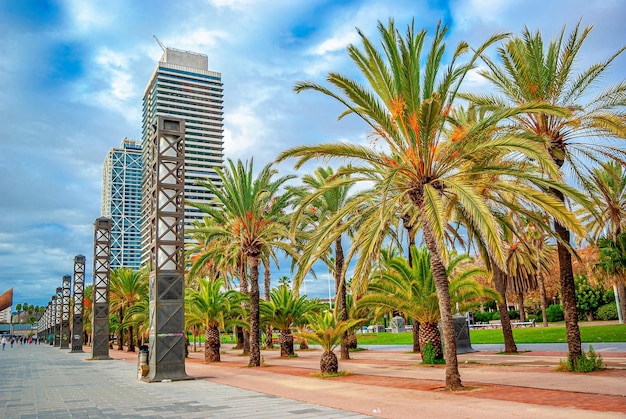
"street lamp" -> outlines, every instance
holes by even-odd
[[[60,347],[61,338],[60,334],[61,330],[61,317],[62,295],[62,287],[56,287],[55,304],[55,330],[54,347]]]
[[[69,310],[70,306],[69,302],[70,298],[70,285],[71,279],[70,275],[64,275],[62,282],[62,297],[61,320],[61,332],[60,349],[69,349],[69,323],[70,315]]]

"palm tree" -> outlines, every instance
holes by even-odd
[[[483,239],[499,266],[505,266],[505,255],[500,246],[498,226],[480,191],[488,187],[509,189],[508,177],[531,176],[511,169],[514,153],[528,156],[545,168],[549,175],[556,177],[557,171],[546,152],[537,147],[533,139],[521,138],[505,131],[497,136],[496,123],[522,109],[496,111],[471,125],[454,125],[450,113],[460,84],[484,48],[503,37],[495,35],[478,48],[472,58],[462,65],[458,62],[470,47],[462,41],[450,56],[448,67],[442,67],[447,27],[438,26],[426,57],[421,56],[427,31],[416,33],[412,24],[408,27],[406,37],[402,37],[391,19],[388,26],[378,25],[382,40],[382,54],[362,33],[363,51],[352,45],[348,46],[348,53],[365,77],[371,90],[340,74],[330,73],[326,79],[338,89],[339,94],[316,83],[304,82],[296,84],[295,91],[314,90],[336,99],[348,109],[340,115],[356,114],[372,128],[376,141],[384,142],[382,147],[367,147],[342,143],[295,147],[282,153],[278,158],[298,157],[296,168],[315,158],[338,158],[354,160],[355,164],[343,167],[333,185],[338,187],[344,175],[354,174],[350,181],[369,181],[375,186],[359,194],[332,218],[337,220],[358,212],[358,229],[352,242],[360,255],[355,266],[354,279],[357,283],[367,281],[370,261],[377,255],[400,208],[414,206],[413,217],[431,254],[430,262],[437,291],[445,345],[446,373],[446,388],[453,391],[462,388],[457,362],[455,335],[445,262],[446,257],[445,238],[447,226],[461,213]],[[318,246],[327,246],[351,226],[346,222],[342,227],[320,228]],[[532,195],[535,204],[545,208],[558,206],[555,200],[535,191]],[[485,155],[498,156],[488,165],[483,164]],[[522,110],[543,109],[542,104],[532,104]],[[376,207],[362,207],[365,202],[379,202]],[[561,188],[556,181],[543,180],[556,188]]]
[[[279,329],[280,333],[279,342],[280,340],[281,357],[294,356],[294,342],[291,330],[304,324],[306,315],[321,309],[320,304],[316,301],[308,300],[306,296],[298,296],[287,286],[282,285],[272,290],[270,294],[270,301],[261,301],[261,318],[264,323],[267,323]]]
[[[396,310],[418,320],[420,324],[419,341],[421,349],[430,343],[433,347],[437,359],[441,359],[443,355],[442,344],[438,327],[440,316],[439,303],[430,262],[430,252],[425,248],[418,249],[414,245],[411,249],[411,264],[405,257],[395,257],[388,261],[383,268],[373,273],[367,292],[356,304],[360,307],[383,307],[389,310]],[[472,278],[477,275],[485,274],[484,270],[473,267],[468,269],[465,263],[469,260],[469,256],[452,254],[447,266],[447,273],[450,280],[449,287],[452,303],[464,303],[477,298],[488,297],[492,299],[499,299],[499,295],[492,290],[483,287]]]
[[[224,330],[228,326],[240,323],[243,316],[241,303],[244,295],[234,290],[226,290],[224,280],[220,278],[213,280],[199,280],[198,285],[198,290],[186,289],[185,320],[188,329],[189,325],[201,324],[205,331],[205,362],[220,362],[220,330]]]
[[[616,241],[620,233],[626,229],[626,174],[622,166],[614,161],[608,161],[598,168],[594,168],[587,179],[588,191],[590,192],[592,201],[596,209],[595,214],[581,207],[579,212],[589,234],[588,241],[596,241],[604,233],[606,237]],[[618,280],[613,283],[619,297],[620,309],[625,316],[626,314],[626,286],[623,282]]]
[[[292,230],[297,227],[301,231],[308,229],[311,232],[300,259],[300,266],[306,265],[306,261],[315,261],[320,259],[334,262],[333,266],[328,266],[333,273],[335,283],[336,307],[340,314],[340,319],[344,321],[348,319],[347,294],[344,265],[345,261],[341,234],[334,239],[334,258],[327,258],[330,247],[324,248],[317,246],[318,239],[314,235],[319,231],[319,226],[330,221],[335,227],[339,227],[346,221],[342,219],[334,219],[334,215],[348,203],[350,190],[354,183],[343,183],[335,186],[332,182],[334,175],[332,167],[318,167],[312,175],[307,174],[302,177],[303,189],[299,191],[301,195],[299,206],[294,213],[294,221],[292,225]],[[349,352],[346,343],[347,333],[342,337],[341,352],[341,360],[349,359]],[[294,286],[298,288],[308,271],[300,270],[294,279]]]
[[[289,254],[293,253],[289,241],[288,216],[285,212],[290,203],[293,193],[288,190],[283,190],[284,184],[294,176],[286,176],[274,179],[277,171],[269,164],[262,168],[255,179],[253,173],[253,162],[245,163],[228,160],[226,169],[216,169],[223,184],[218,187],[212,183],[200,181],[199,184],[210,190],[221,207],[199,203],[190,203],[214,219],[212,225],[197,229],[198,232],[206,234],[208,240],[216,239],[225,246],[218,251],[228,254],[238,253],[246,264],[239,265],[242,271],[240,281],[245,278],[246,266],[249,271],[250,291],[250,309],[249,316],[250,338],[250,366],[261,366],[259,332],[259,303],[260,299],[259,278],[259,266],[262,255],[272,247],[279,248]]]
[[[149,336],[150,320],[149,312],[150,308],[150,304],[149,295],[147,294],[141,297],[140,301],[136,302],[133,306],[129,307],[125,314],[122,324],[124,328],[133,328],[136,332],[138,343],[142,346]]]
[[[626,301],[626,293],[623,292],[626,281],[626,232],[620,232],[615,239],[607,237],[601,237],[597,243],[600,253],[600,259],[596,267],[606,274],[612,276],[614,281],[617,285],[618,297],[620,304],[618,308],[621,312],[621,323],[626,322],[626,310],[624,310],[624,301]]]
[[[363,319],[351,319],[347,321],[340,321],[329,310],[322,313],[310,314],[307,317],[308,323],[307,330],[300,330],[296,335],[302,338],[316,342],[321,345],[324,352],[320,359],[320,371],[324,374],[333,374],[338,372],[338,360],[333,351],[338,345],[343,334],[348,330],[363,322]]]
[[[499,64],[483,56],[488,69],[480,72],[500,90],[501,96],[465,95],[471,101],[486,109],[499,109],[540,102],[570,110],[567,114],[537,112],[516,114],[513,119],[515,128],[528,135],[541,138],[554,163],[562,170],[573,174],[581,184],[585,187],[584,175],[594,165],[600,164],[605,160],[615,159],[624,162],[626,154],[623,148],[613,145],[611,139],[626,137],[626,121],[623,117],[622,107],[626,104],[626,83],[622,81],[594,97],[590,94],[592,86],[596,86],[611,64],[626,48],[622,47],[603,62],[592,65],[580,73],[576,73],[574,65],[585,40],[591,31],[591,27],[581,28],[579,22],[567,38],[564,27],[558,39],[552,41],[545,46],[540,31],[532,33],[528,28],[524,29],[521,36],[510,40],[498,50]],[[570,230],[558,220],[554,220],[554,230],[558,239],[557,248],[560,271],[560,281],[566,324],[569,358],[575,363],[580,357],[582,352],[578,322],[570,243]],[[566,197],[561,191],[551,190],[555,197],[565,203]]]
[[[128,309],[137,303],[141,301],[144,296],[148,294],[148,273],[144,270],[140,271],[129,268],[118,268],[111,271],[110,288],[110,303],[112,313],[117,311],[120,321],[120,326],[118,342],[120,351],[123,345],[122,338],[125,327],[123,320]],[[128,352],[134,352],[135,345],[133,333],[133,327],[129,325],[128,329],[129,333]]]

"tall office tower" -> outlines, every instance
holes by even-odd
[[[143,100],[142,141],[145,146],[156,130],[157,116],[168,116],[184,120],[185,131],[184,184],[185,202],[197,202],[208,203],[214,198],[207,189],[197,185],[197,180],[209,181],[221,186],[221,182],[215,170],[223,164],[223,86],[220,73],[208,70],[208,56],[172,48],[164,48],[164,52],[145,90]],[[149,255],[149,230],[146,222],[142,229],[142,249],[141,264],[146,265]],[[201,219],[203,215],[199,210],[186,205],[184,212],[184,224],[187,229],[195,220]],[[148,148],[144,147],[143,168],[150,167],[151,156]],[[148,220],[147,208],[143,214],[143,220]]]
[[[141,193],[142,171],[141,148],[137,141],[124,138],[119,147],[111,149],[105,159],[103,167],[102,196],[101,216],[111,219],[111,252],[110,269],[121,267],[139,269],[141,260]]]

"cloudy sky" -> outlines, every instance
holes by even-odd
[[[123,137],[140,139],[142,94],[162,52],[153,34],[167,46],[207,54],[210,70],[220,72],[225,86],[225,157],[247,159],[254,157],[256,168],[274,160],[280,151],[297,144],[336,141],[366,142],[369,132],[357,119],[335,120],[342,109],[326,97],[310,92],[297,95],[291,90],[296,81],[310,80],[322,83],[329,70],[357,77],[344,49],[351,43],[358,43],[355,26],[377,41],[376,23],[393,17],[402,31],[414,17],[417,28],[433,28],[440,19],[450,25],[449,45],[464,39],[475,46],[497,31],[519,33],[525,25],[552,39],[566,23],[570,28],[579,21],[595,26],[582,54],[582,64],[600,61],[626,43],[626,2],[619,0],[513,1],[487,0],[454,1],[382,0],[359,1],[203,0],[168,1],[162,0],[49,0],[0,0],[0,215],[0,293],[13,286],[15,303],[46,304],[65,274],[71,274],[75,254],[87,255],[87,283],[91,282],[93,223],[100,214],[102,163],[109,149],[118,146]],[[609,82],[625,77],[626,56],[620,57],[604,81]],[[320,275],[319,281],[306,283],[308,294],[327,296],[326,276]],[[467,87],[480,88],[484,81],[470,76]],[[282,173],[292,172],[292,161],[279,166]],[[273,277],[290,274],[285,267]]]

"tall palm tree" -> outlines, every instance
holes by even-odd
[[[123,340],[122,342],[123,331],[125,327],[123,321],[126,311],[131,307],[142,300],[144,296],[148,295],[148,273],[144,270],[140,271],[129,268],[118,268],[111,271],[110,288],[110,303],[112,312],[117,312],[120,320],[120,325],[122,328],[119,332],[118,344],[122,348]],[[128,352],[134,352],[135,345],[133,333],[133,327],[129,325],[128,332],[129,330]]]
[[[224,330],[228,326],[240,323],[243,314],[241,302],[244,297],[240,292],[225,289],[225,281],[221,278],[213,280],[199,280],[197,290],[186,288],[185,321],[188,325],[202,324],[205,330],[205,362],[220,362],[220,330]]]
[[[355,265],[354,279],[357,283],[367,281],[366,271],[373,256],[377,255],[400,208],[411,204],[415,209],[415,218],[431,256],[430,262],[437,291],[444,336],[446,367],[446,388],[453,391],[462,388],[456,355],[455,335],[445,262],[446,258],[445,233],[455,214],[463,212],[484,240],[500,266],[505,266],[505,256],[500,246],[498,227],[480,191],[488,185],[492,188],[508,188],[507,177],[524,176],[510,169],[510,164],[494,160],[490,165],[483,165],[483,154],[496,155],[503,161],[517,153],[530,157],[556,177],[557,171],[546,152],[537,147],[534,140],[505,134],[494,136],[497,122],[521,110],[544,109],[542,104],[534,104],[518,109],[502,109],[471,125],[455,126],[451,136],[445,135],[451,122],[450,113],[460,84],[484,48],[503,37],[495,35],[478,48],[473,56],[465,63],[458,63],[470,47],[463,41],[449,54],[447,67],[443,68],[446,28],[438,25],[430,47],[425,47],[426,31],[416,32],[413,24],[408,27],[404,39],[391,19],[386,27],[379,22],[382,47],[382,53],[359,31],[364,49],[349,45],[348,53],[366,79],[369,89],[340,74],[330,73],[326,78],[339,92],[311,82],[297,83],[295,91],[314,90],[336,99],[348,109],[340,115],[355,114],[369,125],[381,147],[367,147],[342,143],[295,147],[280,154],[279,160],[297,156],[297,167],[314,158],[346,158],[356,162],[342,169],[334,183],[338,187],[344,174],[354,174],[350,181],[368,181],[374,185],[370,190],[362,192],[332,218],[338,220],[358,210],[358,227],[353,242],[360,255]],[[327,246],[350,227],[348,222],[341,226],[321,229],[319,246]],[[532,195],[536,206],[558,206],[555,200],[536,192]],[[379,202],[376,207],[362,207],[363,202]],[[455,202],[455,210],[445,210],[449,202]],[[550,185],[558,182],[546,180]],[[428,55],[422,57],[424,48]]]
[[[280,335],[279,339],[281,352],[280,353],[281,357],[286,357],[294,355],[294,342],[291,330],[305,324],[305,316],[315,311],[321,311],[321,305],[316,301],[307,299],[307,295],[301,296],[297,296],[291,288],[283,285],[272,290],[270,294],[270,301],[261,301],[261,318],[263,322],[275,327],[280,331]]]
[[[434,347],[436,358],[441,359],[443,355],[442,344],[438,327],[440,316],[439,304],[430,261],[430,252],[425,248],[411,247],[411,253],[412,259],[411,264],[405,257],[396,257],[388,261],[382,269],[374,272],[366,294],[358,301],[357,306],[362,307],[384,307],[390,310],[400,311],[406,315],[416,319],[420,322],[419,339],[422,349],[429,343]],[[447,272],[450,279],[449,287],[451,298],[451,303],[467,303],[478,298],[500,299],[496,292],[482,286],[472,278],[476,276],[485,274],[484,270],[474,267],[463,266],[470,258],[466,255],[458,255],[452,254],[447,267]]]
[[[228,160],[226,169],[216,169],[223,184],[219,187],[209,182],[198,182],[211,191],[220,207],[199,203],[190,203],[215,221],[212,225],[196,229],[210,240],[217,239],[226,246],[218,251],[230,254],[240,254],[247,265],[241,264],[242,272],[240,282],[245,277],[246,267],[249,271],[250,299],[249,326],[250,330],[250,366],[260,366],[259,315],[260,290],[259,285],[259,266],[263,253],[273,247],[281,249],[289,254],[293,253],[289,241],[288,215],[286,211],[290,203],[293,193],[284,189],[285,183],[293,178],[293,176],[274,177],[278,172],[269,164],[262,168],[255,178],[253,171],[253,161],[245,163]]]
[[[302,177],[303,189],[299,190],[300,199],[298,207],[294,213],[294,221],[291,229],[297,228],[301,231],[310,230],[310,236],[307,241],[300,259],[300,266],[305,266],[308,260],[314,261],[319,259],[335,262],[329,268],[333,274],[335,285],[335,306],[339,313],[340,320],[344,321],[348,319],[347,292],[344,263],[345,264],[344,250],[342,242],[342,234],[336,237],[333,244],[335,257],[327,258],[330,247],[324,248],[317,246],[318,238],[315,233],[320,231],[319,226],[329,221],[337,227],[341,226],[346,220],[332,218],[348,203],[350,190],[354,184],[344,182],[340,185],[334,185],[332,181],[335,174],[331,167],[318,167],[312,175],[307,174]],[[346,343],[347,333],[342,338],[340,359],[349,359],[349,352]],[[294,287],[298,288],[307,272],[301,270],[294,278]]]
[[[597,85],[611,64],[626,48],[621,48],[604,61],[593,65],[577,74],[575,64],[583,45],[591,30],[590,26],[584,28],[578,23],[572,32],[566,37],[564,26],[558,38],[545,44],[541,33],[524,29],[521,36],[509,40],[498,52],[499,63],[483,57],[488,69],[481,72],[499,91],[501,95],[464,95],[471,101],[485,109],[499,109],[540,102],[570,110],[569,114],[561,114],[537,112],[516,114],[513,119],[514,126],[524,133],[541,138],[554,163],[561,169],[573,174],[581,184],[585,187],[584,175],[590,168],[607,160],[615,159],[625,164],[626,151],[611,140],[626,137],[626,120],[623,116],[623,107],[626,103],[626,82],[622,81],[610,87],[594,97],[591,91]],[[571,231],[564,225],[555,219],[554,230],[558,238],[557,248],[560,271],[560,281],[568,341],[568,356],[574,363],[580,358],[582,351],[578,324],[570,242]],[[560,190],[550,190],[555,197],[565,203],[567,197]]]

